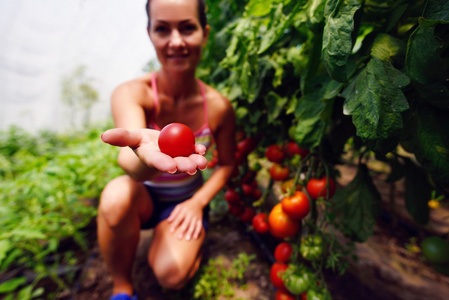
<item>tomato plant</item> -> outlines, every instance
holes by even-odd
[[[276,144],[272,144],[267,147],[265,153],[267,159],[272,162],[277,163],[281,163],[284,159],[285,155],[283,151],[281,146]]]
[[[282,206],[282,210],[291,218],[295,220],[300,220],[304,218],[308,214],[310,210],[310,206],[308,197],[304,193],[300,191],[295,191],[295,193],[291,196],[284,197],[281,202]]]
[[[288,265],[284,263],[275,262],[271,267],[270,270],[270,279],[274,287],[279,289],[282,290],[286,290],[284,283],[282,278],[285,271],[288,267]]]
[[[284,180],[293,175],[305,184],[313,175],[306,190],[312,199],[332,197],[332,201],[311,203],[310,219],[301,221],[305,232],[317,234],[334,230],[344,234],[352,242],[365,242],[373,233],[382,199],[373,180],[371,163],[382,162],[391,172],[386,180],[393,185],[405,183],[405,207],[416,222],[424,226],[429,220],[428,200],[432,189],[443,190],[446,196],[449,183],[449,157],[441,154],[449,151],[449,140],[447,68],[449,40],[447,36],[448,7],[441,5],[441,1],[384,1],[381,6],[369,5],[362,1],[292,1],[288,0],[268,1],[270,5],[265,5],[260,1],[236,1],[230,6],[225,0],[213,2],[208,13],[215,16],[210,25],[218,29],[226,28],[227,34],[214,35],[215,42],[206,46],[202,72],[205,79],[220,87],[236,108],[238,126],[248,134],[260,137],[259,145],[284,145],[284,163],[290,169]],[[336,245],[322,253],[323,264],[314,261],[309,264],[317,268],[329,265],[340,270],[345,269],[344,253],[332,237],[322,234],[324,245]],[[336,190],[333,180],[318,182],[324,172],[333,179],[338,173],[337,164],[357,164],[357,174],[350,183]],[[294,144],[311,151],[299,160],[289,157],[297,150]],[[272,181],[279,181],[278,170],[274,167],[269,170]],[[228,45],[224,52],[222,45]]]
[[[282,209],[282,204],[278,202],[272,209],[268,217],[269,230],[271,234],[275,237],[282,239],[289,237],[293,237],[298,231],[300,227],[300,223],[297,221],[290,218]]]
[[[276,181],[282,181],[288,178],[290,172],[288,167],[277,163],[272,163],[274,164],[270,167],[269,172],[272,179]]]
[[[268,232],[268,218],[267,214],[262,212],[255,215],[252,220],[252,224],[255,231],[260,234],[264,234]]]
[[[193,133],[191,129],[187,126],[183,124],[179,123],[170,123],[162,128],[158,140],[158,144],[161,151],[162,152],[172,157],[184,156],[188,156],[194,153],[195,147],[195,138]]]
[[[278,262],[287,263],[290,261],[292,253],[293,253],[293,248],[291,244],[287,242],[280,242],[275,248],[274,253],[274,257]]]
[[[319,198],[320,197],[326,197],[330,198],[334,195],[336,188],[334,180],[331,178],[329,178],[329,191],[327,187],[327,182],[326,175],[322,177],[317,179],[318,178],[312,178],[308,181],[306,186],[308,194],[309,194],[311,198],[315,200]]]

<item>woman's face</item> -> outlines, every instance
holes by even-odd
[[[150,0],[150,26],[148,29],[149,36],[154,46],[159,60],[163,68],[168,70],[180,72],[190,70],[194,70],[200,61],[202,50],[207,40],[209,29],[207,25],[204,31],[199,22],[197,6],[197,0]]]

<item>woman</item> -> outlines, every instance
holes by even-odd
[[[148,255],[148,261],[159,283],[165,288],[180,289],[197,271],[201,258],[201,248],[207,228],[207,210],[209,202],[224,187],[233,169],[235,148],[235,118],[231,103],[214,89],[195,78],[195,70],[201,58],[201,54],[209,34],[209,27],[206,23],[204,0],[152,0],[147,3],[148,23],[148,34],[154,46],[161,65],[161,70],[125,83],[116,88],[111,97],[111,109],[116,129],[107,130],[102,136],[103,141],[112,145],[121,146],[118,161],[127,174],[110,181],[102,192],[98,214],[98,233],[100,248],[114,285],[112,299],[134,299],[131,272],[141,228],[154,228],[153,238]],[[196,137],[196,153],[188,157],[172,158],[160,152],[157,146],[159,129],[172,122],[183,123],[192,129]],[[203,155],[213,139],[218,153],[219,165],[204,185],[199,170],[206,169],[207,162]]]

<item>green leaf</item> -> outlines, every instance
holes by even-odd
[[[17,228],[10,232],[10,236],[23,238],[30,239],[46,239],[46,235],[40,230],[31,228]]]
[[[294,138],[297,143],[307,149],[312,149],[319,145],[325,129],[325,121],[321,119],[320,114],[325,110],[325,104],[321,100],[321,95],[314,93],[315,94],[304,95],[299,101],[296,111],[296,115],[297,123],[294,134]]]
[[[416,110],[416,136],[414,140],[414,145],[415,155],[418,161],[431,173],[433,180],[434,180],[443,186],[449,186],[449,120],[447,112],[427,106],[423,106]]]
[[[286,97],[281,97],[276,93],[273,91],[271,91],[266,95],[265,100],[265,104],[268,110],[267,115],[268,113],[268,122],[271,123],[275,121],[278,117],[280,113],[284,110],[285,105],[287,104],[288,98]]]
[[[446,85],[447,85],[448,70],[438,52],[443,47],[443,42],[434,36],[435,27],[430,27],[426,28],[418,27],[412,34],[409,39],[405,64],[407,74],[412,81],[414,86],[421,96],[429,103],[439,108],[448,109],[449,105],[449,90]]]
[[[427,3],[426,8],[424,12],[423,17],[427,19],[440,21],[445,22],[449,22],[449,1],[445,0],[428,0]]]
[[[11,249],[11,242],[7,240],[0,240],[0,266],[3,260],[6,256],[7,252]]]
[[[347,62],[352,50],[352,33],[354,29],[354,15],[361,7],[360,1],[356,0],[330,0],[326,2],[325,13],[325,24],[323,34],[322,53],[322,57],[325,66],[328,72],[333,79],[342,82],[347,82]]]
[[[270,20],[271,21],[266,32],[263,34],[261,42],[259,47],[258,54],[262,54],[266,51],[280,38],[284,35],[286,30],[291,24],[296,14],[301,8],[301,1],[297,1],[296,5],[293,7],[292,11],[289,12],[288,16],[285,16],[282,11],[283,9],[283,4],[279,3],[275,9],[274,7],[273,15]]]
[[[431,187],[428,181],[426,173],[422,168],[418,167],[412,162],[408,158],[405,161],[405,195],[406,209],[417,223],[424,225],[429,221],[429,208],[427,203],[430,199],[431,195]]]
[[[343,96],[346,98],[344,102],[344,113],[347,115],[352,115],[353,121],[357,131],[357,135],[366,141],[371,140],[387,140],[397,135],[399,131],[403,126],[401,113],[409,108],[408,103],[401,89],[410,83],[408,77],[393,67],[390,62],[381,60],[376,57],[372,57],[368,64],[348,86],[343,92]]]
[[[378,34],[373,44],[371,51],[371,55],[385,61],[389,60],[393,57],[405,54],[405,46],[404,42],[387,34]]]
[[[340,230],[347,236],[353,240],[359,242],[365,242],[369,237],[373,235],[374,227],[379,210],[381,197],[369,174],[368,169],[365,164],[360,164],[355,177],[346,187],[337,190],[333,198],[334,208],[336,212],[336,217],[335,222]]]
[[[4,282],[0,284],[0,293],[7,293],[15,291],[18,287],[26,283],[26,277],[17,277]]]
[[[267,15],[271,10],[272,5],[275,0],[267,0],[263,1],[257,0],[251,0],[247,5],[245,9],[245,15],[256,17],[261,17]]]

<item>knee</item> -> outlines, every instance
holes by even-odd
[[[98,218],[101,218],[112,228],[118,227],[121,223],[131,211],[132,207],[132,199],[135,192],[137,182],[135,182],[127,176],[121,176],[110,181],[103,190],[100,197],[100,203],[98,209]]]
[[[184,287],[188,280],[188,272],[184,270],[173,262],[174,263],[160,264],[157,266],[153,266],[153,271],[156,277],[158,282],[161,286],[165,288],[174,290],[178,290]]]

